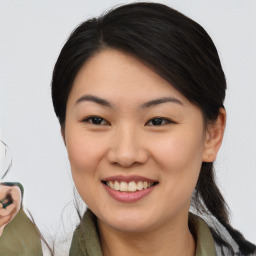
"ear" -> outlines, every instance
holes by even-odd
[[[65,130],[64,126],[61,126],[61,134],[65,145],[66,145],[65,138]]]
[[[207,125],[205,144],[203,155],[203,162],[212,162],[216,159],[218,151],[221,145],[223,138],[226,122],[226,112],[224,108],[220,108],[217,120],[213,123]]]

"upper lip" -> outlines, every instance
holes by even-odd
[[[126,182],[128,183],[132,181],[137,182],[141,181],[145,182],[143,181],[150,182],[157,182],[157,180],[153,180],[148,178],[136,175],[126,176],[121,175],[117,175],[115,176],[111,176],[103,179],[103,181],[111,181]]]

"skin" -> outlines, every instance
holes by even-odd
[[[9,205],[4,209],[2,205],[1,203],[0,205],[0,238],[2,234],[6,225],[13,219],[18,212],[20,208],[21,202],[21,192],[18,186],[12,186],[0,185],[0,199],[2,199],[6,198],[7,194],[10,194],[13,200],[13,203]]]
[[[134,57],[116,50],[108,49],[96,54],[82,67],[75,80],[68,99],[65,126],[61,129],[68,153],[74,182],[80,195],[89,208],[94,212],[98,219],[98,224],[102,249],[104,256],[123,255],[195,255],[195,242],[188,228],[188,214],[191,197],[199,175],[202,161],[210,162],[214,160],[222,140],[225,123],[225,111],[221,109],[218,119],[214,124],[205,125],[201,111],[197,108],[165,80],[155,73]],[[114,175],[137,175],[158,181],[152,192],[145,197],[133,203],[119,202],[108,194],[101,181]],[[113,107],[109,107],[87,100],[77,102],[83,95],[91,95],[102,98],[110,103]],[[142,108],[142,104],[162,97],[170,97],[176,100]],[[89,116],[100,116],[103,121],[99,124],[95,124]],[[156,117],[161,117],[161,124],[156,126],[154,121]]]

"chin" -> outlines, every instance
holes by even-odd
[[[136,232],[134,233],[144,232],[151,229],[151,224],[149,227],[148,223],[145,223],[145,221],[142,221],[142,222],[137,219],[128,218],[130,219],[128,219],[124,218],[121,220],[115,221],[113,221],[107,224],[113,228],[122,232]]]
[[[110,214],[106,214],[106,210],[104,213],[105,213],[102,217],[98,215],[101,221],[107,225],[108,226],[119,231],[126,232],[143,232],[152,229],[156,220],[156,218],[154,218],[155,214],[149,214],[149,212],[145,211],[138,211],[138,209],[124,209],[116,211],[112,209],[110,209],[108,213]]]

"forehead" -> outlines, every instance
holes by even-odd
[[[117,50],[107,49],[98,53],[86,62],[79,72],[75,80],[69,97],[69,101],[73,101],[85,94],[95,95],[124,103],[128,101],[146,101],[152,99],[152,97],[157,98],[166,96],[178,98],[181,101],[187,104],[188,100],[174,88],[171,84],[149,68],[135,57]]]

